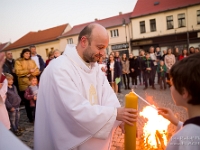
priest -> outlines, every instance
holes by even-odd
[[[39,90],[37,98],[34,138],[34,149],[39,150],[109,150],[111,146],[112,135],[115,128],[120,125],[123,129],[123,122],[132,125],[137,118],[137,111],[133,109],[121,108],[118,99],[110,86],[104,74],[98,66],[96,62],[101,57],[105,55],[105,49],[108,47],[109,39],[106,29],[99,24],[93,23],[85,27],[79,34],[77,46],[73,45],[67,45],[64,54],[48,65],[48,66],[44,71],[41,77]]]

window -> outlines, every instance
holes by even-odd
[[[111,36],[112,37],[118,37],[119,36],[118,29],[114,29],[116,30],[110,30]]]
[[[54,49],[54,47],[51,47],[51,51],[55,50]]]
[[[185,14],[184,13],[182,14],[178,14],[178,27],[180,28],[181,27],[185,27],[186,25],[185,18]]]
[[[200,24],[200,10],[197,10],[197,24]]]
[[[140,31],[141,33],[145,33],[146,32],[145,25],[145,21],[141,21],[140,24]]]
[[[174,28],[173,17],[174,16],[168,16],[166,17],[167,23],[167,27],[168,31],[169,29],[173,29]]]
[[[69,38],[68,40],[67,38],[67,43],[69,44],[73,44],[73,38]]]
[[[151,32],[156,31],[156,20],[155,19],[151,19],[150,22],[150,28]]]
[[[49,54],[49,49],[47,47],[46,49],[46,54],[47,58]]]

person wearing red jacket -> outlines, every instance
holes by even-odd
[[[187,49],[183,49],[182,52],[182,54],[180,55],[178,60],[182,60],[184,58],[188,56],[188,52]]]
[[[31,122],[34,122],[35,118],[35,112],[36,104],[38,89],[38,81],[36,76],[30,76],[29,79],[31,84],[30,85],[25,91],[24,97],[28,100],[30,100],[30,106],[32,114]]]

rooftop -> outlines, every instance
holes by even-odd
[[[96,19],[95,20],[95,21],[90,22],[82,24],[76,25],[69,31],[64,34],[61,37],[60,35],[61,39],[63,37],[71,36],[79,34],[82,29],[89,24],[94,23],[98,23],[105,27],[105,28],[109,28],[119,26],[125,23],[126,23],[126,24],[130,22],[130,18],[129,20],[131,13],[127,13],[125,14],[119,13],[119,15],[103,19],[100,20]]]
[[[69,24],[65,24],[63,25],[62,25],[47,29],[43,30],[39,30],[38,32],[30,32],[25,35],[9,46],[4,50],[7,50],[14,49],[28,46],[41,43],[52,41],[58,39],[58,36],[62,35],[62,34],[68,25]]]
[[[0,46],[0,51],[4,50],[6,47],[10,45],[10,42],[5,42],[7,43],[1,43]]]
[[[186,7],[191,5],[200,4],[200,0],[138,0],[133,11],[131,15],[131,18],[147,15],[156,13],[165,11],[170,10]]]

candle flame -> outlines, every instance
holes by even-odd
[[[168,141],[167,140],[167,131],[168,125],[171,123],[166,119],[164,118],[160,115],[158,115],[158,112],[153,108],[149,106],[148,106],[144,108],[143,111],[138,114],[141,116],[142,116],[148,120],[145,124],[143,128],[143,132],[144,140],[145,144],[149,147],[148,148],[150,147],[154,149],[161,147],[166,147]]]

